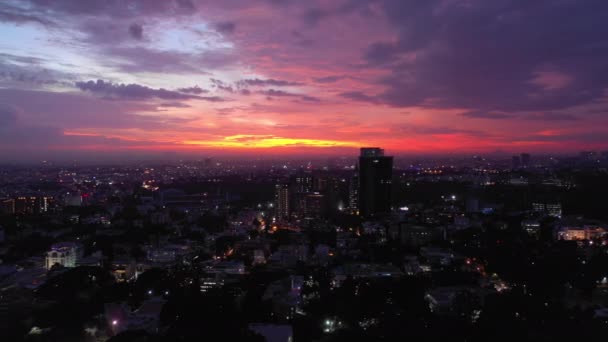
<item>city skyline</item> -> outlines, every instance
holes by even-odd
[[[0,31],[5,38],[0,44],[0,158],[6,161],[138,159],[204,156],[239,156],[257,158],[280,156],[356,156],[360,147],[380,146],[392,155],[460,155],[472,153],[537,154],[608,150],[608,66],[607,3],[600,1],[542,1],[533,3],[516,1],[446,1],[354,0],[302,2],[285,0],[239,1],[152,0],[148,1],[12,0],[0,3]]]

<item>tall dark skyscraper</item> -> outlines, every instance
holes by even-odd
[[[392,174],[393,160],[393,156],[384,156],[384,150],[379,148],[361,148],[359,160],[359,214],[365,217],[372,217],[390,213],[391,209]]]
[[[313,191],[314,185],[314,179],[312,173],[308,171],[300,171],[294,178],[295,191],[298,193],[309,193]]]
[[[358,167],[357,167],[350,181],[349,186],[349,209],[352,214],[359,215],[359,171]]]
[[[290,208],[289,204],[290,200],[289,192],[289,184],[277,184],[275,188],[275,192],[276,208],[277,215],[280,220],[289,218],[290,214]]]
[[[521,156],[521,165],[523,168],[527,168],[531,166],[531,158],[530,154],[526,153],[522,153]]]
[[[513,156],[512,159],[512,169],[514,169],[515,170],[520,168],[521,166],[521,160],[520,156]]]

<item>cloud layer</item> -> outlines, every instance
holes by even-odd
[[[451,153],[504,151],[573,152],[582,149],[608,149],[608,20],[608,3],[600,0],[525,1],[381,0],[298,1],[270,0],[251,1],[155,0],[101,1],[60,0],[9,0],[0,4],[0,31],[4,39],[0,51],[0,155],[17,156],[19,146],[45,136],[47,153],[56,155],[73,153],[73,149],[141,151],[148,153],[196,151],[263,149],[265,154],[283,148],[304,153],[354,153],[355,146],[380,145],[395,153]],[[235,137],[247,137],[247,146],[239,145]]]

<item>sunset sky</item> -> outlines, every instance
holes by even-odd
[[[170,153],[197,155],[238,154],[246,155],[353,154],[359,146],[380,146],[394,154],[418,154],[514,152],[574,152],[586,149],[608,149],[608,1],[602,0],[432,0],[123,0],[86,1],[78,0],[0,1],[0,157],[7,159],[45,158],[102,154],[147,155]]]

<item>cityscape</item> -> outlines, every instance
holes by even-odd
[[[293,0],[7,0],[0,3],[0,339],[4,341],[119,342],[212,341],[297,342],[372,341],[604,341],[608,332],[608,5],[604,1],[430,0]]]
[[[586,152],[563,158],[537,156],[525,153],[509,158],[471,157],[459,160],[405,162],[388,155],[381,147],[361,148],[359,156],[313,161],[227,161],[209,157],[194,161],[130,166],[57,166],[49,164],[1,167],[0,178],[2,322],[12,340],[186,340],[220,336],[233,340],[266,341],[423,338],[437,339],[449,336],[465,340],[536,334],[551,339],[565,335],[594,337],[605,331],[608,323],[608,285],[607,274],[608,213],[604,202],[608,185],[608,153]]]

